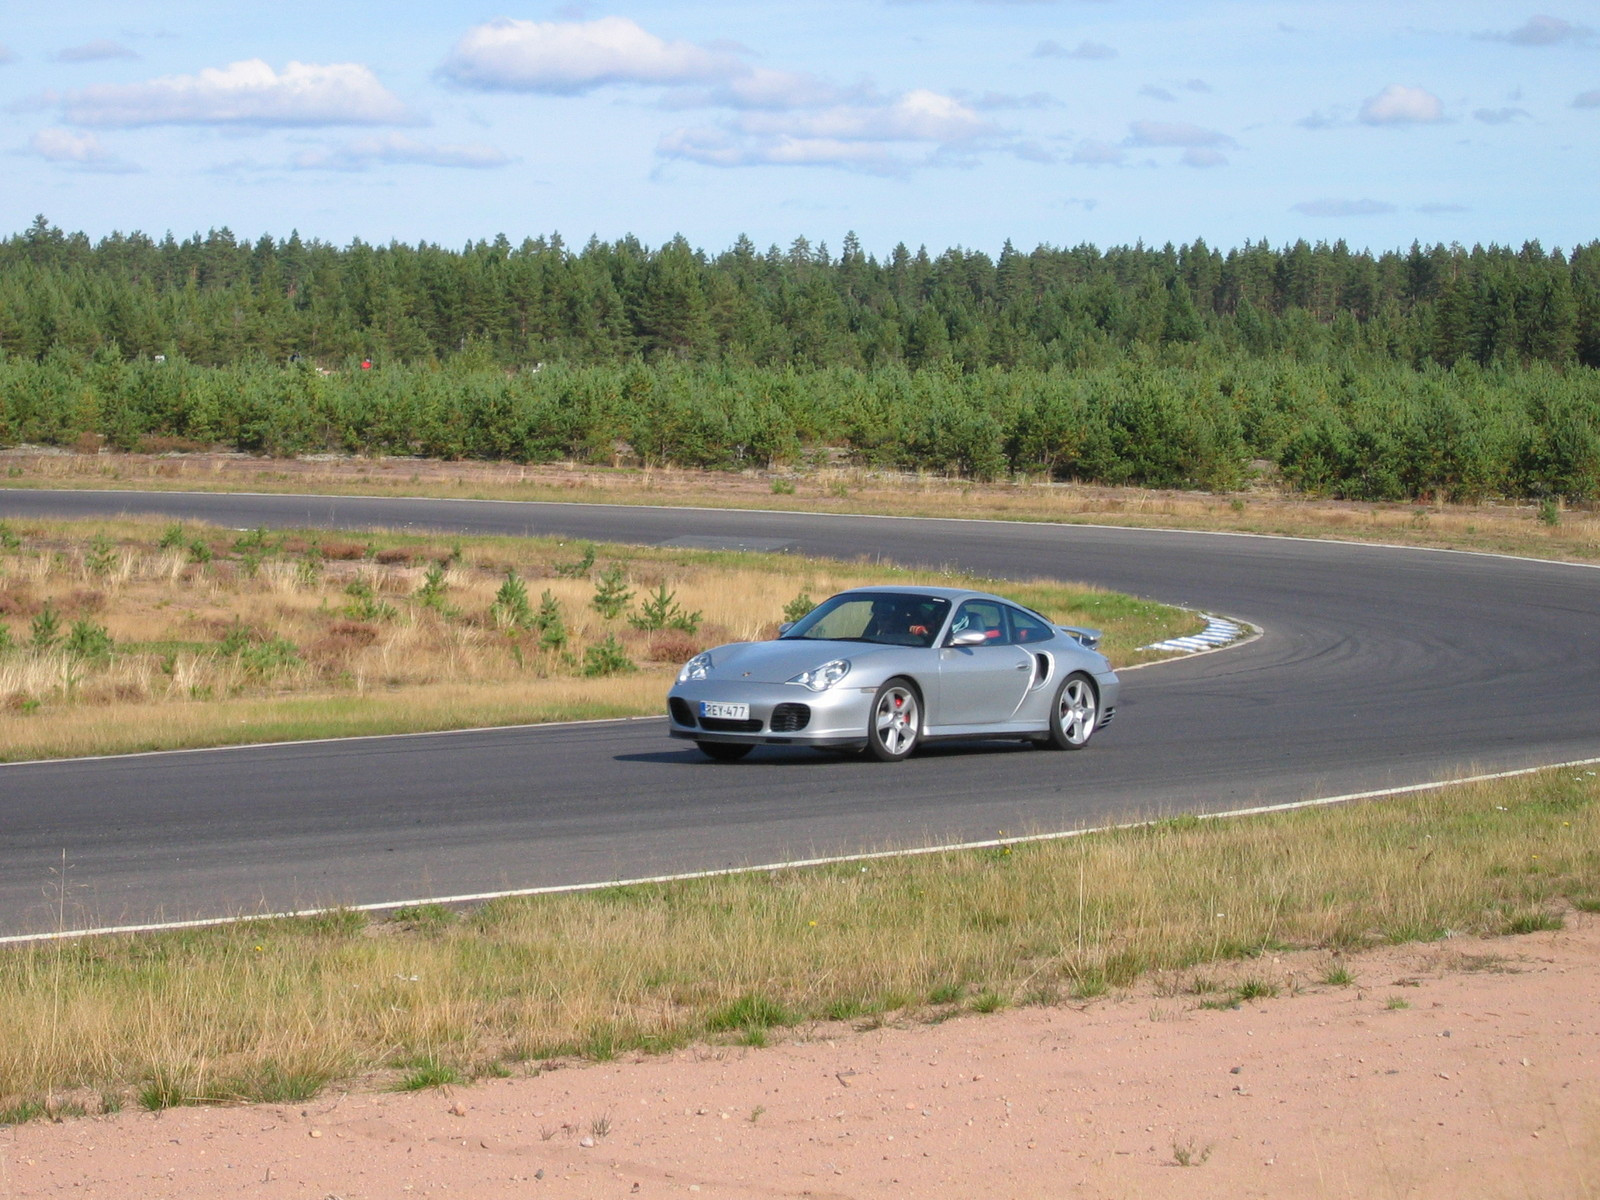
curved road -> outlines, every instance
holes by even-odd
[[[1134,817],[1285,802],[1600,755],[1600,570],[1535,561],[1324,542],[1106,528],[706,510],[361,498],[0,490],[0,518],[154,513],[237,526],[327,526],[576,537],[649,544],[745,545],[848,558],[865,556],[932,568],[951,565],[998,576],[1070,578],[1252,620],[1267,632],[1247,647],[1129,674],[1117,721],[1084,754],[1060,755],[1006,747],[931,751],[889,768],[767,748],[732,768],[707,763],[654,719],[0,766],[0,935],[54,929],[62,855],[66,852],[66,926],[76,928],[337,903],[367,903],[641,876],[880,848],[1063,829]]]

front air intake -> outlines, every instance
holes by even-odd
[[[811,713],[809,705],[787,702],[779,704],[774,708],[770,722],[770,730],[774,733],[793,733],[804,729],[808,725]]]

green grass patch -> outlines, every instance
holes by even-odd
[[[467,1079],[458,1069],[432,1058],[426,1058],[411,1065],[394,1084],[394,1091],[418,1091],[464,1083]]]

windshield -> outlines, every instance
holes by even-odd
[[[783,640],[830,640],[927,647],[932,645],[944,623],[950,602],[942,598],[911,594],[883,593],[845,593],[831,598],[813,610],[782,635]]]

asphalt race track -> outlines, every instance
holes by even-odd
[[[1009,747],[933,749],[892,767],[765,747],[740,764],[714,765],[651,719],[0,766],[0,935],[55,929],[62,854],[66,853],[66,926],[80,928],[339,903],[368,903],[642,876],[867,850],[1075,828],[1129,818],[1286,802],[1600,755],[1600,569],[1487,556],[1269,538],[1087,527],[682,509],[327,497],[0,490],[0,518],[151,513],[231,525],[373,527],[763,548],[938,568],[949,564],[999,576],[1080,579],[1257,623],[1266,635],[1245,647],[1128,673],[1117,721],[1078,755]]]

